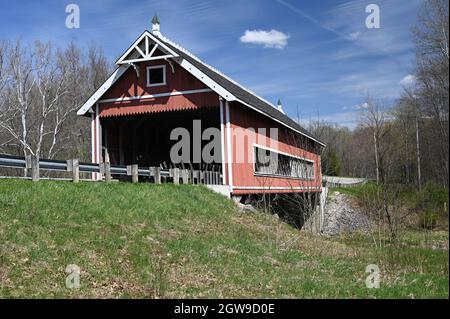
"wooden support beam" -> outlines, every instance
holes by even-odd
[[[182,183],[184,184],[188,184],[189,182],[189,171],[186,169],[182,169],[181,172]]]
[[[73,159],[72,162],[72,180],[74,183],[78,183],[79,181],[79,160],[77,159]]]
[[[150,177],[154,177],[154,183],[157,184],[161,184],[161,180],[160,167],[150,167]]]
[[[175,184],[179,184],[180,174],[179,170],[178,168],[174,168],[172,169],[171,170],[172,174],[171,175],[173,178],[173,183]]]
[[[190,184],[194,184],[194,172],[192,168],[189,170],[189,182]]]
[[[25,162],[26,168],[27,170],[32,168],[31,163],[31,155],[26,155]]]
[[[111,173],[111,165],[110,165],[109,161],[108,161],[104,163],[104,168],[105,180],[107,183],[111,182],[112,178]]]
[[[134,165],[128,165],[127,168],[127,175],[132,177],[132,183],[138,183],[138,165],[136,164],[132,164]]]

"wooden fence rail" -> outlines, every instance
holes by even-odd
[[[221,172],[215,171],[208,171],[194,170],[175,168],[165,169],[158,167],[140,167],[136,164],[125,166],[115,165],[111,165],[107,162],[99,164],[87,163],[82,163],[77,159],[71,159],[66,161],[58,160],[41,159],[37,160],[35,156],[19,157],[0,154],[0,167],[9,168],[21,168],[27,171],[31,171],[31,179],[34,181],[40,181],[40,171],[45,170],[50,171],[71,172],[73,182],[78,183],[80,180],[80,173],[97,173],[101,175],[106,182],[112,182],[112,175],[123,176],[131,176],[132,183],[139,183],[139,177],[157,184],[164,182],[172,182],[175,184],[199,184],[218,185],[222,184],[222,176]]]

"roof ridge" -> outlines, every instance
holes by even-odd
[[[225,78],[229,81],[238,86],[242,89],[253,95],[262,101],[268,104],[274,108],[276,110],[278,110],[276,106],[272,103],[263,98],[253,91],[243,86],[231,78],[221,71],[214,67],[206,63],[196,56],[191,52],[173,41],[162,35],[158,36],[158,37],[167,42],[171,45],[183,52],[187,54],[192,58],[201,63],[213,71],[217,73]]]

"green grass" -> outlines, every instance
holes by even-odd
[[[0,180],[0,298],[26,297],[39,298],[131,298],[312,298],[448,298],[448,246],[442,246],[442,242],[448,241],[448,232],[427,232],[427,239],[420,233],[410,233],[402,248],[386,246],[382,249],[374,248],[370,237],[362,235],[333,238],[326,238],[299,231],[269,216],[256,213],[240,213],[230,201],[202,187],[166,184],[162,185],[115,183],[79,183],[42,181],[38,183],[21,180]],[[65,285],[65,267],[71,263],[81,267],[80,289],[68,289]],[[377,264],[381,270],[381,289],[367,289],[365,285],[367,264]]]
[[[364,193],[374,189],[376,189],[377,185],[375,183],[369,182],[357,187],[342,187],[330,188],[330,194],[335,191],[337,191],[344,194],[360,198]]]

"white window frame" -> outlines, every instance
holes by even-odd
[[[147,66],[146,70],[147,82],[147,87],[150,87],[163,86],[167,84],[166,73],[166,64],[162,65]],[[150,81],[150,71],[153,69],[160,69],[162,68],[163,70],[163,82],[159,83],[155,83],[151,84]]]
[[[253,172],[254,176],[268,177],[288,179],[311,181],[315,180],[316,176],[316,164],[314,160],[309,159],[284,152],[280,151],[276,149],[253,143]],[[309,178],[289,176],[276,174],[261,173],[256,171],[256,148],[258,148],[278,154],[284,155],[290,157],[307,162],[313,165],[313,169],[312,170],[313,176]]]

